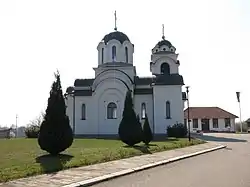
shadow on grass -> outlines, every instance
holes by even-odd
[[[65,154],[60,154],[56,156],[48,155],[43,155],[36,158],[36,162],[40,164],[43,169],[44,172],[46,173],[50,173],[58,171],[63,169],[65,164],[73,158],[73,156]]]
[[[126,145],[123,147],[128,148],[133,148],[138,150],[145,154],[153,154],[148,150],[150,149],[148,149],[150,145],[146,146],[148,145],[138,145],[130,146]],[[154,144],[153,144],[153,146],[158,146]]]

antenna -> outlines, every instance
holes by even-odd
[[[164,25],[163,23],[162,26],[162,39],[165,40]]]
[[[114,30],[117,31],[117,19],[116,10],[114,14],[115,18],[115,26]]]

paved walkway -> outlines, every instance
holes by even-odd
[[[167,187],[165,186],[174,187],[250,187],[250,177],[249,173],[250,169],[250,134],[231,134],[215,133],[213,134],[205,134],[202,138],[208,141],[218,142],[219,143],[227,146],[227,148],[183,160],[165,165],[150,169],[128,175],[104,182],[92,186],[95,187],[146,187]]]
[[[209,142],[211,143],[207,143],[193,146],[179,149],[162,152],[157,153],[133,157],[125,159],[107,162],[106,163],[98,164],[76,168],[66,170],[57,172],[58,173],[40,175],[32,177],[20,179],[13,181],[7,182],[9,183],[0,184],[0,187],[38,187],[36,186],[43,187],[53,187],[62,186],[93,178],[112,173],[136,167],[138,167],[167,159],[169,159],[183,155],[195,153],[195,152],[217,147],[219,144]]]

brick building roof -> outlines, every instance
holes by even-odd
[[[191,107],[188,109],[190,110],[189,113],[190,119],[198,118],[199,119],[204,118],[208,119],[215,118],[221,119],[228,118],[237,118],[239,117],[235,115],[218,107]],[[185,108],[184,115],[187,120],[188,116],[188,110],[186,109]]]

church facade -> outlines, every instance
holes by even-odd
[[[127,35],[122,32],[116,30],[106,35],[97,46],[98,56],[98,66],[93,68],[95,72],[95,77],[91,79],[76,79],[73,86],[67,88],[67,97],[66,101],[67,109],[67,114],[69,117],[72,128],[76,136],[88,135],[93,136],[118,135],[119,124],[122,118],[125,97],[128,90],[132,92],[135,113],[139,115],[142,125],[147,114],[152,132],[155,134],[166,134],[167,126],[177,123],[184,123],[184,101],[185,93],[182,92],[182,86],[184,85],[183,78],[179,73],[179,68],[180,64],[178,58],[175,47],[163,36],[161,41],[158,42],[152,50],[150,68],[152,76],[148,77],[137,77],[136,68],[133,63],[134,47]]]

